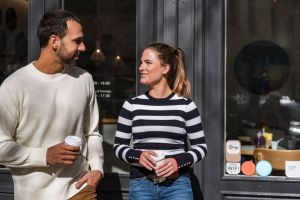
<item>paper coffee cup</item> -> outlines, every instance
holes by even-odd
[[[157,167],[161,164],[162,164],[165,158],[165,155],[161,153],[157,153],[157,156],[152,156],[153,159],[156,163],[156,167]]]
[[[74,136],[68,136],[65,138],[65,142],[67,145],[74,146],[79,146],[81,150],[82,141],[80,137]]]
[[[156,151],[157,156],[153,156],[151,155],[153,159],[156,163],[156,168],[160,166],[164,161],[165,159],[165,155],[161,153],[157,153]],[[166,178],[162,176],[158,176],[156,174],[153,180],[154,183],[157,184],[155,183],[160,183],[166,180]]]

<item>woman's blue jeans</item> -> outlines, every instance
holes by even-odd
[[[193,195],[190,178],[186,176],[180,176],[180,177],[174,180],[167,180],[163,182],[158,184],[154,184],[152,181],[147,179],[146,177],[140,178],[131,179],[130,182],[129,199],[132,200],[193,200]]]

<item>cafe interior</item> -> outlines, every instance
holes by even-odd
[[[299,79],[299,60],[296,54],[299,51],[298,40],[294,34],[298,25],[293,24],[293,20],[287,23],[293,14],[289,14],[287,7],[291,9],[292,4],[283,6],[283,2],[273,1],[268,5],[272,8],[270,13],[271,19],[260,15],[260,19],[256,18],[246,11],[239,19],[233,17],[232,11],[238,9],[232,4],[228,4],[227,31],[232,34],[228,34],[227,39],[227,52],[226,93],[226,141],[233,140],[239,141],[241,145],[241,157],[240,162],[242,166],[245,161],[252,161],[256,166],[261,161],[267,161],[271,166],[271,170],[268,176],[286,176],[286,161],[300,161],[300,107],[299,100],[300,96]],[[256,6],[263,2],[256,2]],[[244,23],[252,21],[252,24]],[[241,169],[240,175],[244,175]],[[252,175],[258,175],[254,171]],[[292,27],[287,26],[290,22]],[[262,12],[257,10],[253,12]],[[232,37],[234,35],[238,37]]]

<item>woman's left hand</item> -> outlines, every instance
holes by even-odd
[[[159,176],[167,177],[178,171],[178,166],[177,161],[173,158],[168,158],[160,165],[159,166],[159,167],[155,169],[155,171],[158,177]]]

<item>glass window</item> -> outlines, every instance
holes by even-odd
[[[255,164],[260,160],[253,154],[256,148],[271,149],[271,141],[278,141],[278,147],[277,151],[292,150],[300,149],[300,78],[300,59],[299,55],[300,51],[300,1],[296,0],[227,0],[226,11],[226,72],[225,76],[226,84],[226,110],[225,115],[226,123],[226,139],[240,140],[242,145],[242,162],[246,160],[253,160]],[[264,157],[264,160],[268,160],[273,165],[273,171],[271,175],[284,175],[284,171],[275,169],[276,165],[271,159]],[[260,132],[262,136],[260,140],[256,139]]]
[[[124,100],[136,94],[136,1],[128,0],[113,0],[109,1],[103,0],[91,0],[87,1],[77,0],[64,0],[64,9],[74,12],[81,19],[85,36],[84,40],[87,50],[81,54],[78,65],[91,73],[93,77],[99,106],[101,115],[101,121],[103,125],[105,160],[105,172],[123,172],[127,173],[129,166],[122,162],[116,159],[113,153],[113,145],[116,126],[118,115]]]
[[[1,0],[0,3],[0,85],[3,81],[3,80],[16,70],[23,66],[27,64],[28,40],[28,1],[22,0]]]
[[[6,77],[19,68],[27,64],[28,30],[28,1],[22,0],[1,0],[0,3],[0,85]]]

